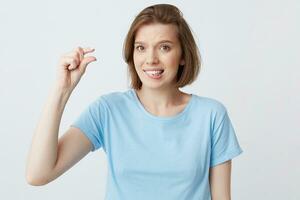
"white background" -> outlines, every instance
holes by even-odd
[[[167,1],[162,3],[172,3],[180,8],[193,31],[203,58],[203,67],[196,82],[190,86],[183,88],[184,91],[217,99],[222,102],[227,108],[241,146],[244,151],[241,155],[233,159],[232,178],[232,200],[299,200],[300,161],[299,157],[300,135],[299,123],[300,103],[300,63],[299,59],[300,41],[300,3],[296,0],[231,0],[224,1],[207,0]],[[56,180],[44,186],[36,187],[28,185],[25,180],[25,163],[32,135],[50,88],[55,79],[57,63],[60,55],[71,50],[79,45],[94,47],[98,61],[89,65],[84,76],[70,98],[62,118],[60,129],[60,136],[90,102],[102,94],[114,91],[125,91],[129,87],[125,62],[122,57],[122,47],[125,36],[133,19],[143,8],[159,1],[99,1],[94,0],[76,1],[61,1],[57,0],[45,1],[13,1],[1,1],[0,6],[0,158],[0,199],[50,200],[55,199],[103,199],[105,194],[107,168],[105,155],[102,149],[94,153],[89,154],[72,168]]]

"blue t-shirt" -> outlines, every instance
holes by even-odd
[[[233,127],[225,107],[222,103],[214,99],[193,94],[183,111],[174,116],[168,117],[155,116],[146,110],[140,102],[134,89],[130,89],[123,92],[113,92],[102,95],[88,105],[71,126],[81,129],[93,145],[92,151],[102,148],[107,156],[108,170],[106,193],[105,200],[176,200],[211,200],[209,180],[209,168],[234,158],[243,152],[239,144]]]

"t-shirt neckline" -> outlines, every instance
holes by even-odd
[[[145,115],[155,120],[162,121],[172,121],[177,119],[183,116],[188,111],[192,104],[194,100],[194,94],[191,94],[190,93],[191,97],[183,110],[175,115],[166,117],[162,116],[158,116],[154,115],[145,109],[141,102],[140,101],[136,93],[135,89],[132,88],[131,91],[132,95],[133,95],[136,102],[137,102],[138,106]]]

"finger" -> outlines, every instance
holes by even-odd
[[[85,63],[88,64],[92,62],[97,61],[96,57],[92,56],[88,56],[87,58],[86,56]]]
[[[78,64],[77,63],[74,59],[71,59],[70,65],[68,66],[68,70],[72,70],[77,68]]]
[[[70,61],[70,57],[66,56],[62,56],[59,61],[59,66],[61,66],[68,67],[66,66],[70,65],[71,59]]]
[[[67,57],[72,57],[70,58],[75,59],[75,60],[79,65],[81,61],[81,58],[79,57],[81,57],[79,52],[78,51],[74,51]]]
[[[74,57],[65,56],[64,58],[63,56],[60,62],[61,64],[65,69],[70,69],[68,70],[75,69],[78,65],[79,63],[78,62]]]
[[[82,72],[85,72],[87,65],[91,63],[92,62],[97,61],[96,57],[92,56],[88,56],[84,58],[81,63],[79,67]]]
[[[81,65],[85,66],[92,62],[96,61],[97,60],[96,57],[92,56],[88,56],[86,57],[82,60]]]
[[[96,50],[93,48],[87,47],[89,48],[83,48],[83,53],[84,55],[88,53],[90,53]]]
[[[79,48],[78,46],[75,50],[77,53],[79,57],[79,61],[81,62],[84,56],[84,52],[83,48],[79,46]]]
[[[74,48],[74,50],[64,55],[63,57],[67,57],[72,58],[76,60],[76,62],[80,63],[80,53],[76,50]]]

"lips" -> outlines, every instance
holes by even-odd
[[[163,70],[144,70],[145,73],[151,75],[159,75],[163,73],[165,71]]]

